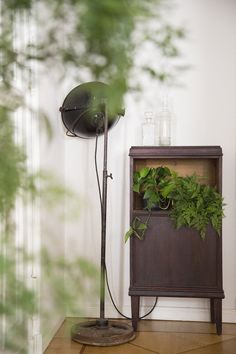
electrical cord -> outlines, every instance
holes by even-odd
[[[96,134],[95,145],[94,159],[95,165],[95,169],[97,182],[99,194],[100,203],[101,211],[101,215],[102,213],[102,209],[103,205],[102,198],[101,188],[98,171],[97,161],[97,157],[98,139],[98,134]],[[117,312],[123,317],[129,320],[132,320],[132,318],[125,315],[120,311],[116,305],[110,289],[108,278],[106,263],[105,266],[105,275],[106,283],[109,295],[112,303]],[[148,316],[153,311],[156,306],[158,299],[158,297],[156,297],[154,304],[150,310],[144,315],[138,318],[140,320]]]
[[[132,320],[132,318],[127,316],[120,312],[114,301],[110,288],[108,280],[107,269],[105,264],[105,271],[106,281],[108,292],[110,296],[110,298],[114,307],[119,314],[123,317],[129,320]],[[156,306],[158,299],[158,297],[156,297],[154,304],[150,310],[151,311],[149,311],[144,315],[140,317],[139,316],[139,321],[140,320],[146,317],[153,311]]]
[[[97,156],[98,140],[98,134],[96,134],[95,143],[95,152],[94,156],[95,168],[97,183],[99,194],[100,205],[101,211],[101,216],[102,214],[102,198],[101,187],[99,178],[97,162]]]

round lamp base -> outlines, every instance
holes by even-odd
[[[84,344],[98,346],[112,346],[121,344],[126,343],[134,339],[135,337],[134,331],[132,327],[126,323],[124,323],[117,321],[109,321],[105,320],[104,319],[102,323],[101,320],[93,321],[84,322],[77,324],[73,325],[71,329],[71,340]]]

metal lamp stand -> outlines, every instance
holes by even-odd
[[[85,344],[99,346],[110,346],[122,344],[130,341],[135,338],[135,335],[132,327],[128,324],[123,322],[105,319],[105,287],[106,265],[105,261],[106,257],[106,236],[107,190],[107,178],[112,176],[107,174],[107,161],[108,139],[108,117],[106,109],[106,105],[104,105],[104,143],[103,166],[102,202],[101,225],[101,261],[100,294],[100,318],[96,320],[79,323],[72,326],[71,333],[71,337],[74,341]]]

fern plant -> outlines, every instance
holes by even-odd
[[[205,239],[207,227],[210,223],[214,230],[220,235],[222,223],[222,219],[224,215],[223,210],[223,199],[214,187],[199,183],[197,175],[190,175],[192,176],[180,177],[174,177],[171,181],[171,189],[165,193],[165,190],[162,192],[172,200],[172,207],[169,214],[171,218],[174,222],[177,229],[183,226],[191,227],[197,230],[200,234],[201,238]]]

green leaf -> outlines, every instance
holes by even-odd
[[[130,229],[126,232],[125,237],[125,244],[132,235],[133,233],[133,229],[131,226]]]
[[[154,199],[156,194],[154,193],[156,192],[150,189],[149,189],[147,190],[146,190],[143,196],[143,199],[150,199],[148,198],[152,199],[150,198]]]
[[[145,167],[143,168],[138,172],[140,172],[140,176],[141,178],[145,178],[149,173],[150,172],[150,168],[149,167]]]
[[[148,222],[150,217],[150,213],[147,218],[146,222],[142,222],[140,218],[136,217],[135,217],[129,230],[126,232],[125,237],[125,242],[133,235],[137,237],[138,239],[143,240],[145,233],[148,227]]]
[[[133,191],[137,193],[140,193],[140,185],[138,184],[134,184],[133,187]]]
[[[169,182],[168,184],[163,187],[161,191],[164,198],[167,198],[176,187],[176,186],[173,182]]]
[[[147,224],[145,223],[141,223],[141,221],[138,227],[138,230],[147,230]]]

